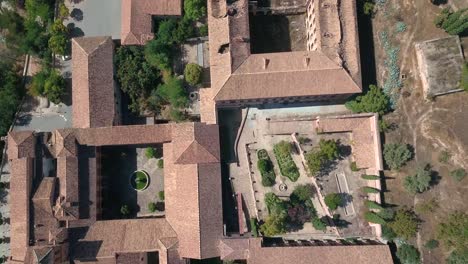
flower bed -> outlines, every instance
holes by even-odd
[[[258,159],[257,166],[259,171],[260,171],[262,179],[262,185],[266,187],[270,187],[274,185],[275,183],[276,176],[273,167],[273,163],[272,163],[268,154],[266,150],[262,149],[257,152]]]
[[[290,179],[292,182],[296,182],[300,176],[299,171],[297,166],[292,158],[290,151],[291,147],[291,143],[284,141],[282,141],[274,146],[274,152],[276,159],[277,159],[281,174],[286,177]]]

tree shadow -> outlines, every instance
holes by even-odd
[[[66,25],[69,33],[69,37],[71,38],[82,37],[85,35],[82,29],[78,27],[76,27],[74,23],[70,23]]]

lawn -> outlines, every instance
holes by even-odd
[[[282,141],[274,146],[274,152],[276,159],[277,159],[281,174],[286,177],[290,179],[292,182],[296,182],[300,176],[298,168],[291,156],[291,144],[290,142]]]

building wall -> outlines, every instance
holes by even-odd
[[[308,0],[307,2],[307,6],[306,10],[307,14],[306,19],[306,23],[307,45],[307,50],[310,51],[314,51],[318,49],[318,37],[319,31],[317,27],[318,22],[317,11],[317,7],[316,2],[320,0]]]

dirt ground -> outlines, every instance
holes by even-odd
[[[414,0],[393,0],[388,3],[390,7],[386,13],[378,12],[373,21],[376,62],[379,84],[381,84],[385,71],[383,50],[379,43],[378,35],[380,30],[391,28],[395,28],[395,22],[403,20],[407,26],[405,33],[399,34],[393,43],[400,48],[400,57],[401,73],[407,76],[401,93],[402,95],[394,112],[386,116],[385,120],[396,125],[396,129],[385,134],[385,143],[401,142],[414,146],[414,159],[398,172],[385,171],[387,191],[384,196],[387,203],[402,206],[412,207],[419,202],[435,198],[439,203],[439,208],[436,212],[425,215],[419,215],[422,221],[417,238],[413,241],[422,253],[423,263],[444,263],[448,254],[442,245],[430,251],[423,246],[427,241],[434,238],[434,233],[437,225],[447,214],[456,210],[463,211],[468,211],[468,179],[464,179],[461,183],[454,181],[449,175],[449,171],[462,167],[468,170],[468,132],[468,93],[464,92],[438,97],[432,102],[427,101],[423,98],[422,87],[417,70],[417,64],[414,46],[415,42],[446,36],[447,34],[434,26],[433,21],[442,8],[432,5],[430,1]],[[433,187],[425,193],[416,195],[409,195],[403,188],[403,177],[413,174],[416,167],[425,164],[431,164],[436,176]],[[437,160],[441,151],[448,151],[452,156],[448,164],[442,164]],[[468,1],[449,1],[451,5],[463,4],[468,8]],[[468,43],[465,37],[461,43]],[[468,50],[468,46],[464,46],[464,51]]]

